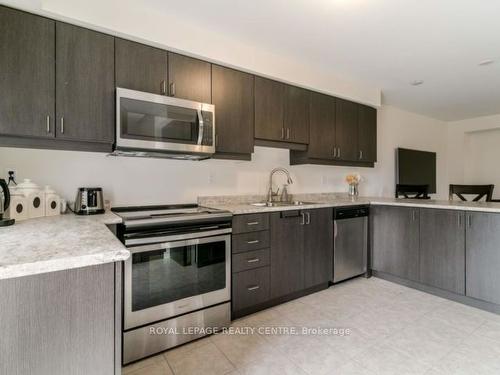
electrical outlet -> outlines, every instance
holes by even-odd
[[[322,185],[326,185],[328,184],[328,180],[327,176],[323,175],[321,181],[322,181]]]
[[[209,172],[208,177],[208,184],[213,184],[215,179],[215,175],[214,172]]]

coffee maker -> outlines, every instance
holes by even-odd
[[[9,226],[14,224],[15,220],[13,219],[8,219],[4,218],[5,213],[9,207],[10,203],[10,192],[7,184],[5,180],[4,179],[0,179],[0,189],[1,187],[0,194],[0,227]]]

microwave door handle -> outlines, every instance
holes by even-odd
[[[198,140],[197,144],[200,145],[202,145],[204,129],[204,124],[202,115],[202,111],[199,109],[197,110],[198,114],[198,121],[199,127]]]

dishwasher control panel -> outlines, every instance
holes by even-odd
[[[334,211],[334,220],[345,219],[361,217],[364,217],[369,215],[369,207],[367,206],[349,206],[351,207],[346,207],[336,208]]]

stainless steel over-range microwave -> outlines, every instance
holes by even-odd
[[[121,88],[116,88],[116,136],[115,155],[174,158],[199,160],[208,158],[215,153],[215,113],[213,105],[160,95]]]

